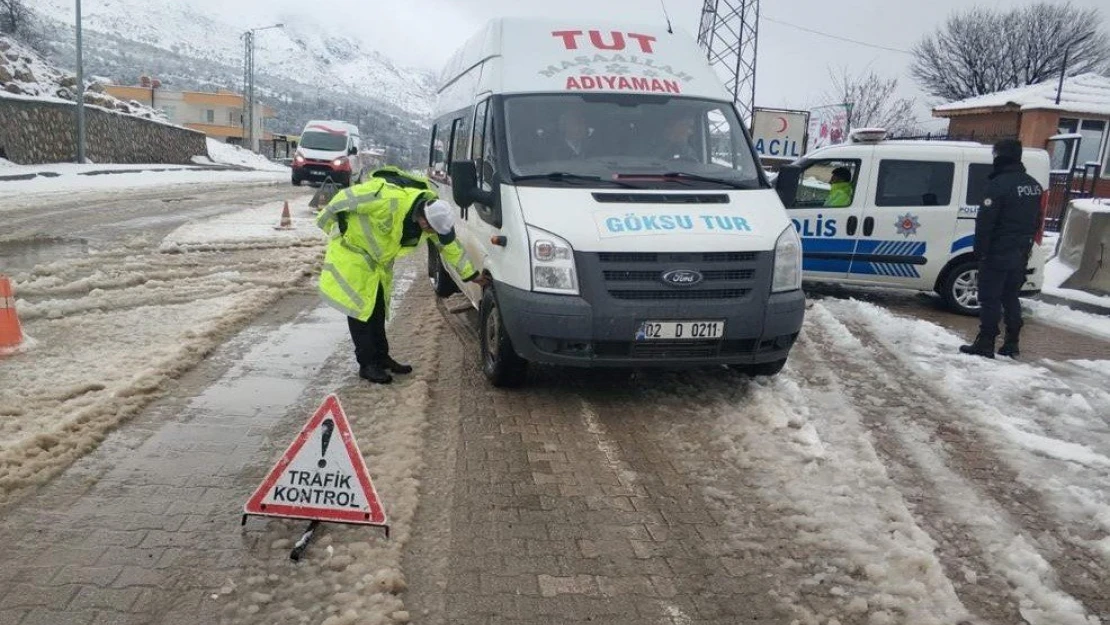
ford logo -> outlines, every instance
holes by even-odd
[[[661,277],[663,282],[673,286],[687,287],[696,285],[703,281],[703,275],[696,270],[680,269],[664,272]]]

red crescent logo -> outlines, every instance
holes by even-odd
[[[780,116],[776,118],[781,124],[781,127],[775,131],[778,133],[783,133],[787,129],[788,123],[785,117]]]

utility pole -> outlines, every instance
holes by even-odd
[[[755,96],[760,0],[704,0],[698,38],[698,42],[706,52],[707,58],[712,66],[723,74],[728,89],[732,95],[742,117],[741,121],[747,124],[751,122]]]
[[[254,120],[255,100],[254,91],[255,81],[254,77],[255,63],[255,33],[265,30],[282,28],[283,24],[279,24],[247,30],[240,36],[244,43],[244,92],[243,97],[245,105],[242,118],[244,126],[244,147],[252,151],[256,151],[254,134],[255,126]]]
[[[80,165],[86,161],[84,89],[83,68],[82,16],[81,11],[81,0],[76,0],[76,131],[76,160]]]

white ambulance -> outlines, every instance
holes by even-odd
[[[860,129],[851,133],[851,142],[823,148],[810,153],[780,173],[775,183],[803,242],[805,281],[890,287],[937,292],[950,309],[961,314],[978,315],[978,268],[973,253],[975,220],[993,166],[992,146],[967,142],[886,140],[882,129]],[[1043,149],[1024,149],[1023,162],[1029,174],[1048,190],[1049,156]],[[1037,244],[1030,259],[1024,293],[1039,293],[1043,281],[1045,254]]]
[[[466,283],[429,247],[429,271],[438,295],[448,295],[460,287],[477,310],[484,372],[496,386],[521,383],[527,362],[575,366],[658,366],[735,365],[757,374],[775,374],[782,368],[801,327],[804,310],[799,237],[759,165],[743,123],[730,98],[692,38],[656,26],[505,18],[492,21],[452,56],[441,77],[427,171],[441,193],[458,207],[456,235],[474,263],[494,281],[491,289]]]

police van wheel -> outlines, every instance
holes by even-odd
[[[434,293],[439,297],[448,297],[453,294],[458,292],[458,288],[452,278],[443,265],[441,257],[439,253],[433,245],[428,243],[428,275],[433,287]]]
[[[520,387],[525,381],[528,363],[516,353],[510,338],[504,328],[498,304],[492,289],[485,289],[481,302],[479,320],[479,340],[481,351],[483,373],[494,387]]]
[[[978,316],[980,309],[978,297],[978,263],[974,261],[966,261],[950,269],[942,282],[940,294],[946,306],[951,310],[959,314],[970,316]]]

